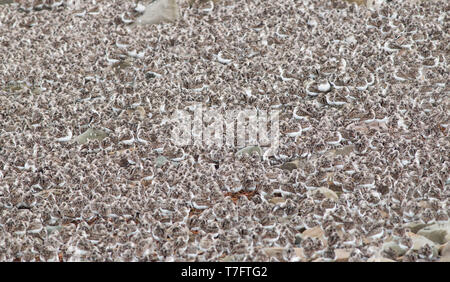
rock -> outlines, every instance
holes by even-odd
[[[281,169],[287,170],[291,171],[298,168],[299,166],[299,160],[294,160],[296,161],[287,162],[282,165],[281,164]]]
[[[417,234],[425,237],[438,244],[443,244],[450,241],[450,221],[447,222],[442,224],[441,223],[437,223],[423,228],[418,231]]]
[[[105,132],[104,131],[90,128],[80,135],[76,137],[71,141],[76,142],[77,142],[80,144],[84,144],[88,142],[90,140],[97,140],[101,141],[106,138],[108,134]]]
[[[299,259],[304,261],[305,259],[306,261],[306,256],[304,255],[303,248],[294,248],[295,253],[296,255]]]
[[[266,248],[263,248],[262,250],[267,256],[271,257],[275,257],[281,259],[283,256],[283,254],[286,250],[286,248],[278,247],[270,247]],[[303,248],[293,248],[294,252],[297,259],[296,261],[300,260],[301,261],[306,261],[306,258],[303,251]]]
[[[160,157],[156,158],[155,163],[155,167],[159,168],[160,167],[164,166],[169,160],[167,158],[163,156],[158,156]]]
[[[335,200],[337,201],[339,198],[337,194],[333,191],[330,189],[323,187],[321,187],[317,189],[317,191],[322,193],[326,198],[330,199]]]
[[[448,243],[442,245],[439,249],[439,253],[441,257],[438,260],[438,262],[450,262],[450,242],[446,242]]]
[[[153,2],[147,6],[143,15],[136,19],[136,24],[140,25],[147,24],[157,24],[165,22],[170,22],[174,21],[178,18],[179,14],[179,7],[176,0],[158,0]]]
[[[438,250],[436,245],[434,242],[423,236],[409,232],[406,235],[410,237],[412,241],[412,246],[411,250],[416,251],[417,251],[426,245],[429,245],[432,249],[433,255],[434,257],[438,256]]]
[[[374,256],[370,258],[366,261],[369,262],[396,262],[395,260],[389,259],[384,257],[378,256]]]
[[[407,250],[406,249],[402,249],[396,242],[392,241],[388,242],[385,242],[382,247],[382,250],[387,254],[391,254],[395,257],[399,257],[405,254]]]
[[[229,255],[225,257],[221,259],[220,258],[220,262],[234,262],[236,261],[234,256],[233,255]]]
[[[267,256],[272,257],[282,258],[283,256],[283,254],[286,250],[286,248],[276,247],[271,247],[269,248],[264,248],[263,250]],[[294,248],[295,256],[300,260],[306,260],[306,258],[303,252],[303,249],[301,248]]]
[[[262,151],[260,147],[258,146],[248,146],[236,152],[236,154],[235,154],[237,157],[246,154],[252,155],[255,151],[256,153],[257,151],[258,155],[262,156]]]
[[[273,204],[277,204],[286,202],[286,199],[281,197],[274,197],[270,199],[269,202]]]
[[[437,261],[440,262],[450,262],[450,256],[445,256],[447,257],[442,257]]]
[[[10,4],[14,2],[13,0],[0,0],[0,5]]]
[[[326,198],[331,199],[337,201],[339,198],[339,196],[332,190],[325,187],[320,187],[317,189],[309,192],[309,195],[314,195],[314,194],[319,192],[323,194]]]
[[[423,228],[430,225],[431,224],[426,224],[419,222],[410,222],[403,225],[404,228],[408,228],[412,231],[410,232],[416,233]]]
[[[447,231],[443,230],[427,230],[426,228],[421,230],[417,233],[417,234],[421,235],[427,238],[436,243],[441,244],[446,242],[447,241],[446,239]]]
[[[325,237],[324,232],[320,226],[318,226],[305,230],[302,234],[302,236],[303,238],[308,237],[320,239],[324,245],[326,244],[326,240]]]
[[[303,236],[310,237],[318,238],[322,236],[324,236],[324,232],[320,226],[318,226],[305,230],[302,234]]]
[[[439,248],[439,252],[441,257],[439,258],[438,262],[450,262],[450,242],[447,242],[447,243],[443,245]]]
[[[439,252],[441,256],[446,256],[450,257],[450,242],[447,242],[447,243],[443,245],[439,248]]]
[[[274,247],[270,248],[264,248],[263,251],[270,257],[281,256],[284,250],[284,248],[278,247]]]
[[[338,262],[348,262],[351,252],[347,250],[343,249],[336,249],[334,250],[336,257],[335,261]]]
[[[55,231],[57,230],[61,230],[62,228],[63,227],[59,225],[57,226],[52,226],[48,225],[50,226],[45,226],[46,229],[48,234],[50,234]]]
[[[359,5],[365,5],[367,1],[365,0],[346,0],[346,1],[351,3],[355,3]]]

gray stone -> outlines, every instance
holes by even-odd
[[[15,1],[11,0],[0,0],[0,5],[9,4],[13,3]]]
[[[220,258],[220,262],[235,262],[236,260],[234,255],[229,255],[225,257],[221,259]]]
[[[299,162],[298,160],[294,160],[296,161],[287,162],[282,165],[281,164],[281,169],[287,170],[291,171],[298,168],[299,166]]]
[[[440,248],[440,252],[441,256],[446,256],[450,257],[450,242],[447,243]]]
[[[407,235],[411,238],[412,242],[412,246],[411,250],[413,251],[417,251],[419,250],[426,245],[428,245],[432,248],[433,256],[433,257],[437,257],[438,255],[438,249],[435,243],[427,238],[423,236],[417,234],[411,233],[407,233]]]
[[[274,197],[270,199],[269,202],[273,204],[278,204],[285,203],[286,201],[286,199],[281,197]]]
[[[49,234],[50,234],[55,231],[58,230],[62,229],[62,226],[59,225],[55,226],[49,226],[51,225],[45,227],[48,233]]]
[[[272,247],[268,248],[264,248],[263,250],[267,256],[272,257],[278,256],[282,256],[284,249],[285,248],[277,247]]]
[[[339,198],[339,196],[332,190],[325,187],[320,187],[315,190],[311,191],[308,192],[310,196],[314,195],[319,192],[323,194],[326,198],[337,201]]]
[[[159,168],[160,167],[164,166],[169,160],[165,157],[164,156],[160,156],[156,158],[155,163],[155,167]]]
[[[395,260],[390,259],[380,256],[374,256],[370,258],[366,261],[369,262],[395,262]]]
[[[73,142],[77,142],[80,144],[84,144],[88,142],[90,140],[97,140],[101,141],[106,138],[108,134],[105,132],[104,131],[90,128],[85,131],[85,132],[78,136],[73,139]]]
[[[443,244],[450,241],[450,221],[447,222],[442,224],[441,223],[437,223],[423,228],[418,231],[417,234],[425,237],[438,244]]]
[[[283,253],[288,250],[286,248],[278,247],[271,247],[267,248],[264,248],[263,250],[267,256],[272,257],[276,257],[280,258],[283,257]],[[294,252],[296,257],[301,261],[306,259],[303,250],[303,248],[293,248]]]
[[[440,262],[450,262],[450,256],[444,256],[446,257],[442,257],[437,261]]]
[[[140,25],[147,24],[157,24],[165,22],[172,22],[176,20],[179,16],[180,12],[179,11],[179,7],[176,0],[156,0],[147,6],[143,15],[136,20],[136,24]]]
[[[410,222],[403,225],[404,228],[408,228],[412,231],[410,232],[416,233],[423,228],[428,226],[431,224],[426,224],[419,222]]]
[[[343,249],[335,249],[335,257],[336,255],[335,261],[338,262],[348,262],[349,258],[350,258],[351,252],[349,250]]]
[[[402,249],[396,242],[392,241],[391,241],[383,244],[382,249],[386,254],[391,254],[395,257],[398,257],[403,255],[406,253],[406,249]]]

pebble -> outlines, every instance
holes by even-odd
[[[0,5],[10,4],[14,2],[13,0],[0,0]]]
[[[303,261],[306,260],[306,256],[304,255],[303,248],[294,248],[295,253],[298,258]]]
[[[220,259],[220,262],[235,262],[236,260],[234,255],[230,255],[226,256],[224,258]]]
[[[324,232],[320,226],[318,226],[305,230],[302,234],[303,236],[308,237],[319,238],[324,236]]]
[[[447,244],[442,245],[439,251],[441,256],[438,261],[439,262],[450,262],[450,242],[445,243]]]
[[[374,256],[370,258],[366,261],[369,262],[396,262],[396,261],[391,259],[380,256]]]
[[[343,249],[334,249],[336,257],[335,261],[338,262],[348,262],[348,261],[350,257],[351,252],[349,250]]]
[[[410,222],[403,225],[404,228],[408,228],[410,229],[412,233],[416,233],[423,228],[429,226],[429,224],[425,224],[420,222]]]
[[[439,252],[440,250],[440,255],[442,256],[446,256],[450,257],[450,242],[447,242],[447,243],[441,246]]]
[[[319,192],[323,194],[326,198],[337,201],[339,198],[339,196],[332,190],[325,187],[320,187],[315,190],[309,192],[310,197],[311,196]]]
[[[433,256],[436,257],[438,256],[438,249],[435,243],[427,238],[423,236],[409,232],[407,234],[411,239],[413,244],[411,250],[415,251],[419,251],[418,250],[426,245],[428,245],[432,248]]]
[[[282,169],[286,170],[291,171],[298,168],[299,166],[299,162],[298,160],[294,160],[296,161],[287,162],[282,165],[281,164],[281,169]]]
[[[263,250],[268,256],[273,257],[277,256],[282,255],[284,248],[278,247],[272,247],[270,248],[264,248]]]
[[[59,226],[49,226],[51,225],[45,227],[48,233],[49,234],[50,234],[55,231],[58,230],[62,229],[62,226],[58,225]]]
[[[450,262],[450,256],[444,256],[446,257],[442,257],[437,261],[440,262]]]
[[[320,239],[325,246],[327,241],[325,237],[325,235],[323,229],[319,226],[317,226],[306,230],[302,233],[302,236],[303,238],[308,237]]]
[[[155,163],[155,167],[159,168],[160,167],[164,166],[169,160],[165,157],[164,156],[160,156],[156,158]]]
[[[88,142],[90,140],[97,140],[101,141],[107,137],[107,133],[101,130],[99,130],[90,128],[85,131],[85,132],[78,136],[73,139],[73,142],[77,142],[80,144],[84,144]]]
[[[443,244],[450,241],[450,221],[447,222],[443,224],[437,223],[423,228],[418,231],[417,234],[425,237],[438,244]]]
[[[263,250],[266,254],[267,256],[272,257],[282,258],[283,257],[283,253],[286,249],[287,248],[277,247],[272,247],[268,248],[264,248]],[[301,261],[305,261],[306,259],[306,257],[303,252],[303,248],[294,248],[294,251],[297,258]]]
[[[389,253],[394,255],[395,257],[399,257],[405,254],[407,250],[406,249],[402,249],[396,242],[392,241],[388,242],[385,242],[382,247],[382,249],[385,253]]]
[[[278,204],[286,202],[286,199],[281,197],[274,197],[270,199],[269,202],[273,204]]]
[[[137,19],[136,24],[157,24],[165,22],[171,22],[176,20],[179,16],[179,7],[176,0],[159,0],[153,2],[146,7],[144,14]]]

